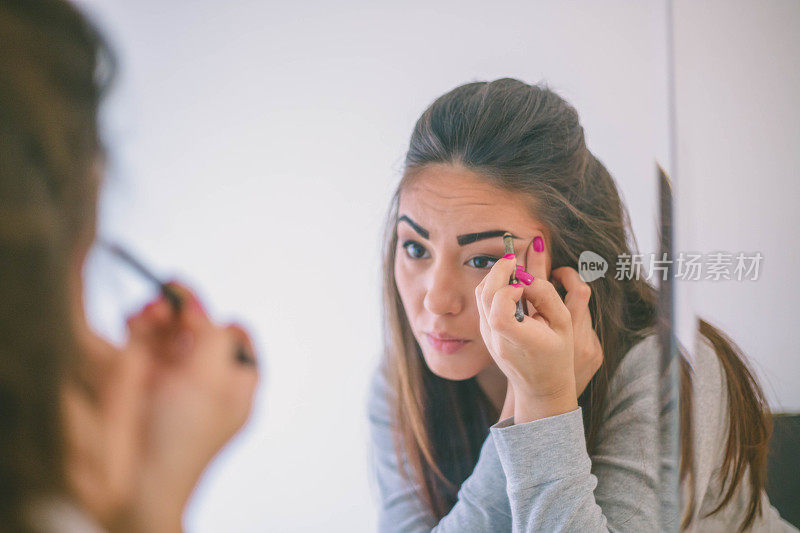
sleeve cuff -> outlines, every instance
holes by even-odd
[[[512,417],[500,421],[492,426],[490,430],[510,489],[530,487],[591,470],[591,461],[587,453],[581,407],[572,411],[558,415],[525,423],[514,425]]]
[[[488,506],[508,516],[508,500],[505,491],[497,489],[506,485],[503,468],[500,462],[492,434],[490,433],[485,440],[473,473],[465,480],[459,492],[471,501],[482,502],[482,506]]]

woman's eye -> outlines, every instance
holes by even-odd
[[[490,268],[497,262],[497,258],[489,256],[476,256],[467,261],[467,265],[476,268],[481,269],[485,269]]]
[[[428,253],[426,249],[419,243],[415,241],[407,241],[402,245],[409,257],[416,259],[422,259],[428,257]]]

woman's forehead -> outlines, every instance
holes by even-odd
[[[456,230],[465,229],[479,231],[485,226],[514,226],[519,230],[524,227],[536,226],[539,222],[533,217],[527,199],[492,184],[478,173],[464,168],[450,165],[429,165],[416,173],[412,180],[401,191],[399,202],[399,214],[413,218],[420,225],[429,225]]]

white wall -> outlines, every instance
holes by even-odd
[[[700,2],[681,0],[675,2],[675,29],[677,117],[677,181],[680,211],[678,249],[702,252],[761,252],[763,259],[758,281],[683,282],[681,289],[686,299],[680,313],[685,317],[695,313],[711,321],[733,337],[751,359],[775,410],[800,411],[800,328],[797,323],[797,303],[800,298],[800,251],[796,232],[800,224],[800,108],[800,3],[793,0],[763,2],[720,0]]]
[[[368,440],[364,400],[368,379],[380,351],[379,249],[382,219],[416,118],[435,97],[466,81],[511,76],[530,81],[545,80],[579,109],[590,146],[620,182],[644,253],[655,249],[655,210],[653,155],[665,153],[663,13],[652,4],[625,2],[408,2],[254,2],[83,0],[115,42],[121,61],[121,79],[109,111],[112,164],[103,202],[101,231],[127,242],[149,262],[196,285],[217,317],[243,317],[252,330],[268,367],[254,417],[239,439],[215,462],[193,500],[187,523],[189,531],[373,531],[375,512],[367,460]],[[103,291],[97,282],[89,290]]]

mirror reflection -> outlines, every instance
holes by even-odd
[[[725,104],[700,106],[713,84],[698,83],[693,71],[714,54],[691,56],[702,18],[685,5],[518,2],[499,8],[477,3],[415,4],[134,3],[54,0],[0,1],[0,407],[0,523],[8,531],[549,531],[784,530],[793,519],[767,462],[772,410],[791,405],[791,379],[773,390],[763,354],[788,338],[740,336],[733,315],[719,315],[714,305],[730,301],[730,284],[702,292],[659,259],[716,243],[759,248],[705,212],[703,169],[718,179],[757,160],[752,154],[730,168],[702,165],[693,133],[717,125],[697,110],[728,116]],[[686,230],[697,221],[710,235]],[[701,153],[717,160],[712,143]],[[792,426],[775,423],[775,436]]]

